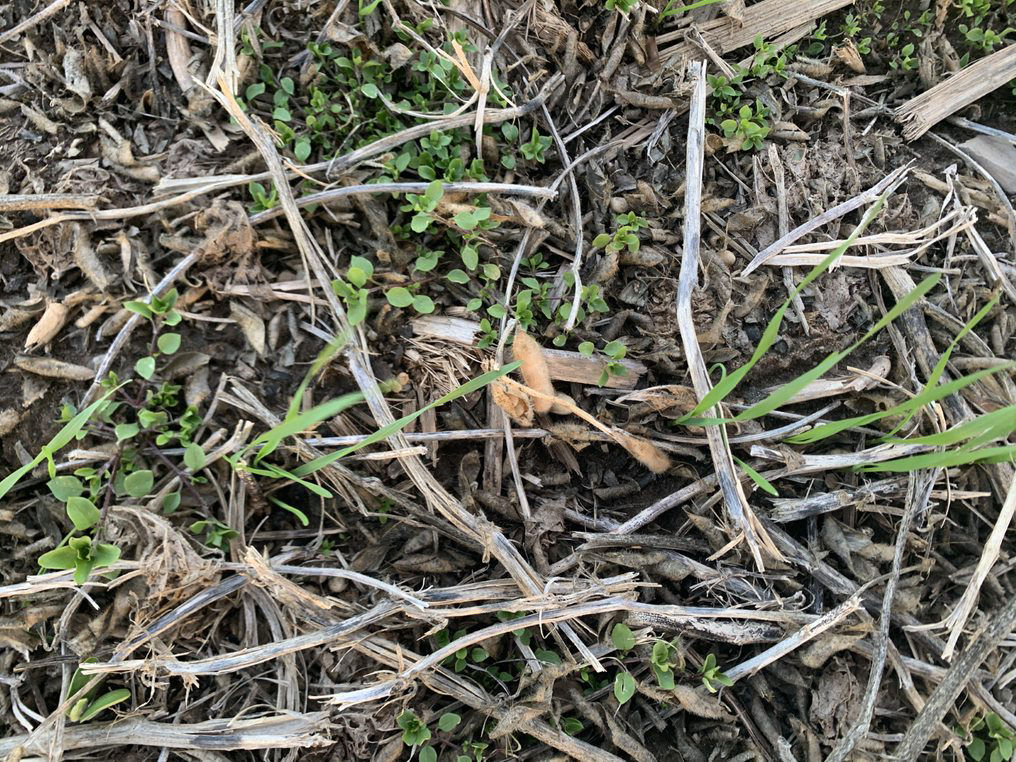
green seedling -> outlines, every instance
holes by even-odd
[[[192,534],[199,535],[203,532],[205,536],[203,540],[205,545],[223,551],[227,550],[229,541],[239,536],[239,533],[216,519],[207,519],[193,522],[188,528]]]
[[[662,24],[662,22],[669,18],[678,16],[684,13],[714,4],[725,2],[727,0],[696,0],[692,2],[686,2],[683,0],[668,0],[658,15],[658,23]]]
[[[374,273],[373,264],[365,258],[358,256],[351,256],[345,279],[337,278],[331,282],[332,289],[336,295],[343,299],[346,308],[348,321],[352,327],[363,322],[366,318],[368,302],[368,292],[366,285]]]
[[[650,668],[662,690],[672,690],[676,687],[675,674],[675,669],[682,669],[683,665],[679,650],[675,643],[658,640],[652,646],[650,661]]]
[[[632,212],[615,216],[616,228],[612,235],[605,232],[596,236],[592,243],[593,248],[603,248],[608,252],[616,254],[626,249],[631,253],[636,253],[640,247],[639,231],[648,226],[648,221]]]
[[[699,671],[703,686],[711,693],[715,693],[720,689],[716,686],[725,687],[733,686],[733,680],[720,670],[714,653],[709,653],[705,659]]]
[[[638,5],[639,0],[605,0],[605,8],[619,13],[626,14],[628,13]]]
[[[126,689],[118,689],[98,695],[102,681],[100,680],[98,684],[75,701],[67,712],[67,718],[72,722],[86,722],[94,718],[102,712],[130,698],[132,693]],[[72,696],[84,688],[91,678],[83,674],[79,665],[74,672],[69,683],[67,697]],[[81,664],[97,663],[97,658],[86,658]]]
[[[102,543],[94,544],[89,536],[68,537],[67,544],[42,554],[38,560],[40,566],[45,569],[64,570],[74,569],[74,583],[81,585],[85,584],[93,569],[111,566],[120,559],[120,549],[114,545]],[[98,521],[98,511],[95,511],[94,519],[88,528]]]
[[[1016,733],[1008,727],[996,713],[987,713],[974,721],[969,730],[969,734],[960,732],[963,736],[971,738],[966,744],[965,751],[967,758],[975,762],[1007,762],[1013,758],[1016,741]]]
[[[530,138],[530,140],[520,146],[520,150],[525,158],[530,161],[535,161],[541,164],[545,163],[545,152],[551,145],[553,141],[549,136],[541,136],[537,128],[534,125]]]

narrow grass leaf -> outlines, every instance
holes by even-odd
[[[737,415],[733,420],[737,422],[751,420],[776,410],[812,382],[818,379],[852,352],[889,324],[921,298],[939,282],[941,273],[935,273],[922,281],[916,288],[901,299],[863,336],[845,350],[832,353],[816,366],[790,382],[779,387],[763,400]]]
[[[962,449],[916,455],[878,463],[856,466],[855,470],[870,472],[907,472],[920,469],[945,468],[976,463],[990,463],[1011,462],[1016,460],[1016,445],[1001,446],[972,450]]]
[[[677,421],[682,424],[688,419],[695,417],[708,410],[731,394],[743,378],[777,341],[783,319],[793,300],[816,279],[830,268],[853,244],[878,214],[884,204],[888,190],[867,211],[861,221],[848,237],[806,275],[777,311],[766,327],[751,357],[747,363],[724,377],[712,388],[695,408]]]
[[[805,432],[788,437],[786,441],[793,444],[809,444],[829,437],[855,426],[865,426],[890,416],[901,415],[920,408],[929,403],[939,400],[965,388],[989,376],[1002,371],[1008,371],[1016,368],[1016,363],[1011,362],[996,367],[984,369],[960,378],[932,388],[926,388],[919,394],[887,410],[840,420],[819,426]]]
[[[353,392],[317,405],[306,412],[290,416],[277,426],[261,435],[251,442],[251,448],[261,446],[255,460],[259,461],[274,451],[285,438],[302,432],[362,401],[364,396],[359,392]]]
[[[947,446],[976,437],[976,441],[981,442],[1004,437],[1016,430],[1016,404],[995,411],[981,415],[936,434],[906,439],[892,439],[891,442],[921,445]]]
[[[762,490],[775,497],[780,496],[775,487],[763,476],[747,463],[738,458],[734,457],[735,461],[738,465],[752,480]]]
[[[273,503],[277,505],[295,516],[301,525],[305,527],[309,525],[309,519],[305,513],[299,509],[273,496],[268,499]]]
[[[519,367],[520,363],[516,361],[506,365],[499,369],[490,371],[466,382],[447,394],[412,413],[382,427],[364,439],[357,443],[307,462],[293,471],[296,476],[305,476],[315,472],[346,456],[367,446],[383,440],[396,433],[428,411],[483,388],[493,381],[504,376]]]

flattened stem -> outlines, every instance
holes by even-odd
[[[693,83],[690,106],[687,141],[685,207],[683,250],[676,303],[676,316],[689,369],[696,394],[701,401],[710,390],[711,385],[699,344],[692,315],[691,297],[697,281],[701,228],[700,220],[704,153],[704,134],[706,87],[704,61],[689,63],[689,79]],[[752,521],[750,511],[733,468],[732,458],[721,425],[706,427],[708,443],[718,481],[727,511],[733,523],[741,529],[759,569],[765,569],[760,546],[762,542]]]

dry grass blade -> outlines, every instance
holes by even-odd
[[[687,144],[684,243],[676,306],[677,318],[685,353],[696,394],[701,401],[712,388],[702,355],[692,314],[691,297],[697,281],[700,238],[700,212],[704,155],[705,89],[705,68],[702,62],[689,64],[689,76],[693,84]],[[723,424],[707,427],[706,432],[713,463],[728,515],[743,535],[759,569],[765,569],[762,553],[763,548],[777,559],[782,556],[768,539],[764,530],[755,520],[736,475]],[[710,411],[716,418],[722,416]]]
[[[74,750],[139,746],[200,751],[231,751],[288,748],[292,749],[325,746],[331,742],[326,734],[329,723],[327,712],[305,713],[287,713],[249,719],[227,718],[189,724],[162,723],[138,719],[126,719],[114,722],[77,725],[62,729],[61,748],[70,751]],[[28,734],[0,739],[0,755],[22,754],[26,751],[46,751],[52,738],[49,734],[32,739]]]

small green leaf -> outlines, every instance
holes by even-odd
[[[592,356],[595,350],[595,346],[592,342],[586,341],[579,344],[578,351],[583,355],[588,357]]]
[[[47,552],[41,555],[38,560],[39,566],[46,569],[51,569],[64,570],[74,568],[78,559],[77,551],[73,547],[64,546]]]
[[[561,657],[556,652],[544,649],[538,649],[533,652],[534,654],[539,661],[550,664],[557,665],[562,664]]]
[[[108,692],[91,703],[83,713],[80,718],[80,722],[86,722],[94,717],[104,710],[109,708],[130,698],[131,694],[129,690],[125,689],[120,689]]]
[[[367,97],[371,99],[379,98],[380,92],[378,87],[372,83],[366,83],[361,86],[361,92]]]
[[[433,301],[429,296],[423,295],[418,295],[414,297],[412,304],[414,310],[419,313],[424,314],[429,314],[435,311],[435,305]]]
[[[124,482],[124,488],[131,497],[138,498],[146,496],[150,491],[154,483],[154,475],[152,471],[146,469],[133,472],[125,477]]]
[[[464,230],[470,231],[476,228],[479,221],[478,219],[471,210],[466,210],[456,214],[454,218],[456,225],[457,225]]]
[[[95,566],[100,567],[109,566],[119,560],[120,556],[120,548],[111,544],[101,544],[94,546],[91,550],[91,557]]]
[[[636,688],[636,683],[634,678],[627,670],[619,673],[615,676],[613,692],[615,697],[620,705],[624,705],[634,696]]]
[[[118,442],[131,439],[139,433],[139,425],[135,423],[123,423],[115,426],[114,431]]]
[[[622,651],[628,651],[634,648],[636,644],[635,636],[627,625],[623,623],[616,623],[613,627],[611,633],[611,640],[614,646]]]
[[[410,306],[414,301],[412,293],[406,288],[402,287],[394,287],[386,292],[386,298],[391,305],[398,308],[404,308]]]
[[[442,714],[438,721],[438,729],[444,732],[449,732],[459,725],[461,721],[461,717],[457,714],[451,712]]]
[[[429,745],[422,747],[419,751],[418,758],[419,762],[437,762],[438,757],[437,753],[433,747]]]
[[[291,112],[284,106],[279,105],[273,111],[273,119],[283,122],[288,122],[292,120]]]
[[[475,663],[481,663],[490,657],[486,650],[481,647],[475,647],[470,652],[470,658]]]
[[[748,464],[735,456],[733,459],[752,480],[760,489],[777,498],[779,494],[775,487],[764,477]]]
[[[143,378],[147,380],[151,378],[155,371],[156,362],[154,357],[150,356],[146,356],[138,360],[134,366],[135,371]]]
[[[76,722],[80,720],[88,703],[88,698],[82,698],[77,700],[68,711],[68,717],[72,722]]]
[[[489,280],[496,280],[500,278],[501,274],[500,268],[494,264],[488,263],[483,265],[482,270],[483,276]]]
[[[312,149],[312,145],[310,140],[307,136],[302,136],[296,140],[293,149],[294,156],[301,162],[305,162],[310,156]]]
[[[470,279],[467,273],[460,269],[457,268],[450,271],[446,276],[449,281],[459,284],[464,284],[468,283]]]
[[[166,333],[160,335],[157,340],[157,345],[160,352],[168,355],[173,354],[179,349],[181,342],[181,336],[177,333]]]
[[[67,498],[66,507],[66,513],[78,531],[83,531],[88,529],[97,523],[100,517],[100,512],[91,501],[86,498],[77,496]]]
[[[181,500],[181,493],[178,490],[165,496],[162,501],[162,511],[164,515],[172,515],[179,507]]]
[[[571,736],[575,736],[582,732],[584,726],[582,722],[576,718],[570,717],[566,717],[561,719],[561,727],[562,731]]]
[[[154,314],[148,304],[138,301],[128,301],[123,304],[124,308],[131,312],[138,314],[148,319],[153,319]]]
[[[192,442],[186,446],[183,457],[185,465],[194,473],[204,467],[206,458],[205,453],[202,447],[196,443]]]
[[[80,480],[74,476],[64,475],[66,476],[58,476],[50,480],[47,485],[54,496],[61,502],[65,502],[70,498],[79,496],[84,492],[84,487]]]

